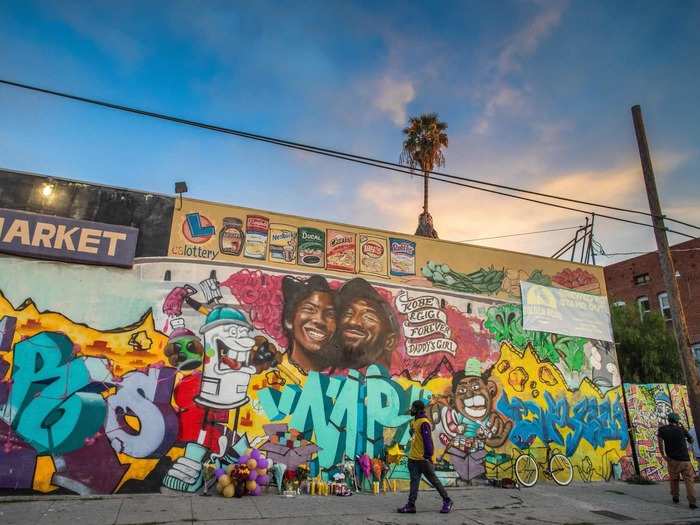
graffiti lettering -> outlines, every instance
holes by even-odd
[[[3,417],[24,440],[39,452],[64,453],[80,448],[86,439],[98,431],[104,420],[106,412],[106,403],[100,394],[94,391],[104,389],[104,383],[112,377],[104,360],[93,358],[73,358],[73,345],[70,339],[62,333],[42,332],[15,345],[14,354],[13,383]],[[93,391],[85,391],[91,387]]]
[[[395,428],[394,441],[404,445],[408,440],[408,423],[412,417],[406,414],[407,408],[413,400],[430,398],[430,393],[415,387],[405,389],[393,381],[383,367],[371,365],[365,377],[353,370],[345,377],[332,377],[316,372],[310,372],[303,389],[296,385],[286,386],[281,392],[270,387],[260,391],[259,398],[264,411],[271,420],[280,420],[291,414],[289,427],[298,430],[305,439],[313,440],[319,446],[318,461],[321,467],[326,468],[338,463],[344,454],[350,457],[365,453],[379,456],[384,448],[384,428]]]
[[[147,374],[137,371],[127,373],[118,387],[117,393],[107,398],[108,412],[105,424],[105,432],[112,446],[117,452],[124,453],[137,458],[144,458],[162,454],[170,448],[177,434],[178,428],[177,416],[170,403],[175,377],[175,368],[150,368]],[[137,419],[139,429],[135,428],[127,422],[127,415]]]
[[[606,400],[599,402],[591,398],[583,399],[570,408],[566,398],[554,399],[548,391],[544,395],[547,406],[543,407],[533,402],[515,398],[509,399],[505,393],[498,402],[498,409],[515,423],[509,438],[518,448],[528,448],[538,437],[543,443],[550,442],[564,446],[566,455],[571,457],[576,451],[582,439],[595,447],[603,447],[608,441],[619,440],[623,449],[628,445],[628,432],[623,410],[619,398],[612,401]],[[564,439],[562,429],[569,429]]]

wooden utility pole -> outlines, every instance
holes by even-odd
[[[700,380],[694,357],[690,348],[688,330],[685,316],[675,275],[675,270],[669,246],[661,208],[640,106],[636,105],[631,108],[643,172],[657,245],[661,269],[669,301],[680,360],[687,387],[689,403],[696,431],[696,435],[700,436]]]

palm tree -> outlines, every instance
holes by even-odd
[[[410,117],[408,126],[403,131],[405,138],[403,142],[403,147],[399,161],[413,169],[417,167],[423,171],[424,187],[423,211],[419,216],[419,223],[415,235],[437,238],[437,233],[433,227],[432,218],[428,210],[428,190],[429,174],[435,167],[444,166],[445,161],[442,149],[448,147],[447,124],[440,121],[436,113],[429,113],[414,117]]]

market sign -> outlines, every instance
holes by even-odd
[[[132,267],[138,235],[137,228],[38,214],[0,208],[0,252],[9,254],[55,260],[125,267]]]
[[[523,326],[525,330],[539,331],[613,342],[610,312],[606,296],[599,296],[558,288],[544,286],[528,282],[520,281],[523,313]]]

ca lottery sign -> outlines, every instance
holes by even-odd
[[[0,209],[0,252],[15,255],[72,262],[128,267],[132,266],[136,248],[138,229],[130,227],[93,222],[5,209]]]
[[[407,291],[402,290],[394,301],[399,312],[407,317],[402,326],[402,330],[406,340],[406,354],[413,357],[422,356],[439,352],[445,352],[455,356],[457,348],[457,343],[450,339],[451,331],[447,321],[447,316],[441,307],[441,303],[438,298],[426,295],[410,297]]]

